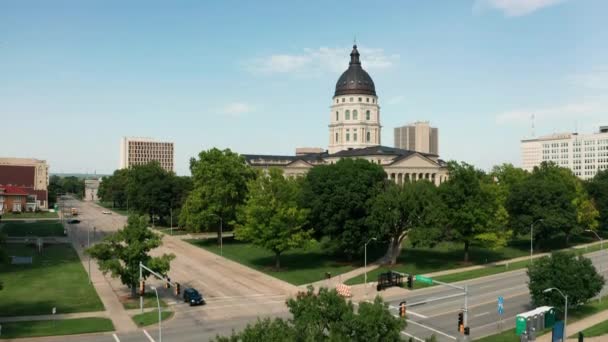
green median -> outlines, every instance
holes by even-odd
[[[146,326],[158,323],[158,311],[151,311],[139,314],[132,316],[133,321],[140,327]],[[161,311],[161,320],[163,321],[168,319],[172,317],[174,313],[171,311]]]
[[[2,323],[2,332],[0,336],[1,339],[6,339],[32,337],[79,334],[100,332],[113,331],[114,327],[111,320],[106,318],[93,317],[89,318],[84,318],[57,320],[31,321],[11,322],[6,322]]]

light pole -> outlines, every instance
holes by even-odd
[[[563,294],[559,289],[555,288],[548,288],[544,290],[543,293],[547,293],[553,291],[551,290],[555,290],[558,291],[565,301],[564,323],[564,331],[563,336],[564,334],[564,339],[567,339],[567,335],[568,336],[566,331],[567,325],[568,302],[568,296]]]
[[[366,295],[367,293],[367,252],[367,246],[371,241],[375,241],[378,240],[374,237],[372,237],[365,243],[364,248],[364,275],[365,281]]]
[[[159,342],[162,342],[162,335],[161,314],[161,308],[159,300],[158,292],[156,287],[151,286],[151,287],[155,292],[157,300],[158,310],[158,314],[159,332]]]
[[[543,219],[539,219],[535,221],[531,224],[530,247],[530,264],[532,264],[533,256],[533,230],[534,226],[536,223],[544,221]]]
[[[590,232],[594,234],[600,241],[600,249],[602,252],[603,248],[603,240],[595,231],[588,229],[586,229],[585,232]],[[599,296],[599,300],[601,303],[602,295],[602,289],[600,289]],[[601,267],[600,268],[600,273],[602,274],[602,278],[604,275],[604,270],[601,269]],[[600,266],[602,264],[600,261]]]

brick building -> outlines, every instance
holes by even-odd
[[[11,187],[18,188],[27,193],[29,204],[28,209],[35,205],[33,210],[48,210],[48,193],[47,189],[49,180],[48,175],[48,166],[44,160],[31,159],[27,158],[0,158],[0,185],[5,187]]]

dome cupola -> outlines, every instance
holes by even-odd
[[[363,94],[376,96],[375,87],[373,80],[366,71],[362,68],[360,60],[360,55],[357,49],[357,45],[353,45],[353,49],[350,55],[351,59],[349,64],[349,68],[341,75],[336,84],[335,92],[334,96],[337,96],[351,94]]]

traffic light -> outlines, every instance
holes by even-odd
[[[407,287],[410,289],[414,288],[413,287],[413,277],[412,275],[408,275],[407,280]]]
[[[464,335],[468,335],[466,336],[470,335],[470,329],[469,327],[465,327],[464,330]]]
[[[462,333],[464,332],[464,314],[463,312],[459,312],[458,315],[458,331]]]
[[[167,278],[167,282],[165,284],[165,288],[168,289],[171,287],[171,283],[170,282],[171,280],[168,276]]]
[[[143,296],[145,293],[145,281],[143,280],[140,281],[140,286],[139,291],[141,296]]]
[[[180,291],[181,287],[179,283],[176,282],[175,285],[175,295],[178,296],[180,295]]]
[[[399,316],[404,318],[406,315],[406,301],[401,301],[399,305]]]

